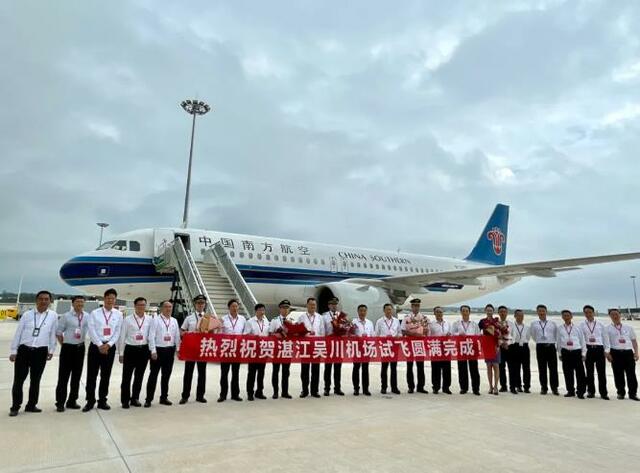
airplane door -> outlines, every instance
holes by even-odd
[[[154,229],[154,259],[159,258],[163,256],[166,248],[175,238],[173,231],[165,229]]]

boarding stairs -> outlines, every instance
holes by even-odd
[[[193,298],[200,294],[204,295],[206,302],[206,311],[221,317],[227,313],[227,302],[231,299],[237,299],[240,303],[240,314],[249,315],[253,313],[253,308],[257,301],[241,274],[223,246],[218,242],[202,251],[202,259],[196,262],[190,250],[186,249],[181,239],[177,238],[172,242],[168,244],[161,259],[162,265],[157,267],[159,272],[168,273],[172,272],[177,275],[179,287],[184,297],[184,304],[193,312]]]

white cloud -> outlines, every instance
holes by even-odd
[[[630,121],[640,117],[640,103],[626,103],[623,107],[608,113],[603,117],[601,121],[602,125],[607,126],[619,125],[624,122]]]
[[[117,143],[121,143],[121,133],[119,129],[113,124],[102,121],[97,121],[91,120],[86,123],[86,126],[90,133],[99,138],[109,140]]]

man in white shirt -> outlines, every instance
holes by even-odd
[[[513,365],[509,351],[512,335],[509,330],[508,335],[503,335],[500,341],[500,348],[499,379],[500,387],[499,392],[506,392],[509,390],[508,383],[510,385],[512,394],[517,394],[514,384],[511,366]],[[511,328],[510,321],[507,320],[508,314],[508,308],[501,304],[498,308],[499,323],[503,327]],[[509,383],[507,381],[507,369],[509,369]]]
[[[249,363],[246,385],[247,395],[249,401],[253,401],[255,396],[256,399],[267,399],[264,395],[264,376],[266,363]],[[245,325],[244,334],[262,337],[268,336],[270,324],[265,315],[265,305],[261,303],[257,303],[254,308],[255,316],[251,317]],[[258,386],[254,393],[254,386]]]
[[[562,362],[563,373],[567,392],[564,397],[572,397],[576,396],[580,399],[584,399],[584,395],[586,390],[586,380],[583,362],[586,358],[587,351],[582,331],[572,323],[572,312],[566,309],[561,312],[564,323],[558,330],[557,345],[557,349],[559,357]],[[576,383],[574,385],[574,374]]]
[[[194,369],[197,365],[198,377],[196,391],[196,402],[207,403],[205,396],[204,398],[206,387],[206,378],[207,362],[184,361],[183,385],[181,397],[179,404],[186,404],[190,396]],[[188,333],[199,331],[199,325],[202,318],[205,314],[206,304],[206,298],[202,295],[197,295],[193,300],[195,312],[187,316],[184,320],[181,327],[181,335]]]
[[[111,288],[105,291],[103,301],[103,306],[91,312],[88,317],[88,331],[91,342],[89,346],[87,357],[86,398],[86,404],[81,411],[86,412],[92,410],[96,402],[95,393],[97,378],[100,372],[100,382],[98,390],[98,409],[107,410],[111,409],[107,401],[111,373],[116,351],[116,345],[119,339],[123,318],[122,313],[114,307],[118,296],[116,290]]]
[[[587,304],[583,308],[583,312],[585,316],[585,320],[580,323],[579,327],[583,334],[586,343],[587,351],[585,363],[586,371],[587,398],[595,398],[595,380],[594,371],[597,370],[598,378],[598,389],[601,399],[605,400],[609,400],[607,387],[606,366],[606,355],[610,352],[609,339],[606,333],[606,327],[599,321],[595,318],[595,310],[592,306]]]
[[[386,303],[383,307],[384,315],[376,321],[375,328],[375,336],[382,337],[397,337],[401,336],[400,322],[397,318],[393,316],[393,307],[390,303]],[[388,386],[387,379],[387,373],[390,367],[391,372],[390,377],[391,392],[396,395],[400,394],[397,381],[397,362],[382,362],[381,369],[381,393],[386,395]]]
[[[312,397],[319,398],[319,387],[320,363],[301,363],[301,373],[302,391],[300,397],[304,398],[308,397],[310,392]],[[324,321],[321,315],[316,312],[317,302],[315,298],[311,297],[307,299],[305,314],[301,315],[299,321],[304,324],[308,332],[307,336],[316,337],[324,336]]]
[[[334,389],[334,393],[341,396],[345,394],[341,391],[341,371],[342,363],[325,363],[324,372],[324,396],[330,396],[332,372],[333,369]],[[334,297],[328,301],[328,306],[329,310],[322,315],[324,323],[325,336],[332,335],[333,333],[333,327],[332,322],[334,318],[340,314],[338,307],[339,299]]]
[[[58,318],[56,335],[61,345],[61,350],[59,360],[58,379],[56,389],[56,407],[58,412],[64,412],[65,408],[76,409],[82,408],[77,403],[80,379],[82,374],[85,355],[85,341],[88,324],[88,315],[83,309],[85,302],[84,296],[76,295],[71,299],[72,309]],[[70,378],[69,395],[67,399],[67,387]]]
[[[23,386],[27,376],[30,376],[30,382],[28,402],[25,407],[25,412],[38,413],[42,411],[37,406],[41,378],[47,361],[52,359],[56,344],[57,313],[48,309],[52,299],[52,295],[49,291],[43,290],[36,293],[36,307],[25,312],[20,319],[10,347],[10,361],[14,363],[14,377],[12,389],[12,404],[9,415],[13,417],[17,415],[22,404],[23,398]]]
[[[220,389],[220,395],[217,402],[224,402],[227,397],[229,387],[228,376],[230,370],[231,372],[231,399],[235,401],[241,401],[239,385],[239,377],[240,363],[234,362],[233,363],[225,362],[221,364]],[[226,334],[239,335],[243,334],[245,330],[246,318],[238,313],[239,309],[239,302],[234,299],[230,299],[227,304],[229,313],[224,316],[222,320],[222,333]]]
[[[424,315],[420,313],[421,299],[415,298],[410,301],[411,313],[404,317],[401,323],[401,331],[404,336],[410,336],[406,330],[407,324],[409,321],[413,321],[423,323],[428,326],[428,318]],[[415,361],[417,376],[417,392],[427,394],[428,392],[425,388],[425,380],[424,361]],[[416,386],[414,379],[413,361],[406,361],[406,373],[408,389],[408,393],[413,393]],[[428,330],[424,335],[424,336],[428,335]]]
[[[530,328],[524,324],[524,312],[520,309],[515,309],[514,316],[515,321],[511,322],[510,329],[512,335],[509,350],[511,350],[511,359],[513,360],[514,382],[517,392],[521,392],[530,393],[531,379],[529,337],[530,339]]]
[[[123,322],[118,347],[119,360],[123,367],[121,389],[121,407],[128,410],[130,406],[139,407],[143,406],[139,401],[144,375],[150,356],[149,345],[149,335],[152,318],[145,315],[147,300],[141,296],[134,300],[134,313],[126,317]],[[133,388],[132,385],[132,375],[133,377]]]
[[[149,349],[151,353],[150,371],[146,387],[146,398],[144,406],[146,408],[150,407],[155,395],[155,391],[159,372],[161,372],[161,392],[159,402],[160,404],[169,406],[173,404],[168,399],[168,388],[176,354],[180,347],[181,338],[177,320],[171,316],[173,308],[173,304],[169,301],[163,301],[160,305],[160,314],[155,316],[152,321],[149,336]]]
[[[469,389],[469,376],[471,379],[471,385],[473,394],[479,396],[480,394],[480,378],[477,360],[457,360],[458,373],[458,377],[460,389],[460,394],[466,394]],[[460,307],[461,319],[456,321],[452,324],[451,333],[456,336],[471,336],[480,335],[480,331],[477,323],[470,320],[470,308],[467,304]]]
[[[538,319],[530,324],[530,334],[536,345],[536,355],[539,374],[539,379],[541,386],[541,395],[547,395],[549,384],[554,395],[559,395],[558,388],[559,382],[558,377],[556,348],[557,332],[557,326],[555,322],[547,319],[547,307],[543,304],[539,304],[536,308]]]
[[[281,385],[281,391],[280,393],[282,398],[290,399],[292,398],[289,392],[290,363],[272,363],[272,377],[271,379],[273,391],[272,399],[278,399],[279,395],[279,385],[280,371],[282,368]],[[284,323],[289,313],[290,307],[290,300],[284,299],[279,304],[279,315],[271,320],[269,328],[269,333],[272,335],[278,336],[281,334],[284,327]]]
[[[625,375],[630,400],[640,401],[637,395],[638,383],[635,371],[635,365],[639,358],[638,343],[634,329],[630,325],[622,324],[619,309],[610,309],[609,313],[612,323],[607,328],[607,335],[609,336],[610,352],[606,358],[611,362],[614,375],[614,379],[619,401],[625,398]]]
[[[371,394],[369,390],[369,362],[353,363],[352,378],[353,387],[355,396],[359,396],[360,387],[362,386],[362,391],[365,396],[370,396]],[[366,318],[368,309],[366,305],[360,304],[357,308],[358,318],[354,321],[355,331],[355,336],[360,337],[369,337],[374,336],[374,327],[372,322]],[[360,374],[361,372],[362,385],[360,383]]]
[[[443,393],[448,394],[453,394],[450,390],[451,380],[451,361],[431,361],[431,376],[433,393],[437,395],[441,388]],[[451,329],[448,322],[443,319],[443,311],[441,307],[437,306],[433,310],[436,320],[431,322],[429,330],[430,336],[451,336]]]

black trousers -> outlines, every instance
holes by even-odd
[[[186,361],[185,363],[183,379],[183,387],[181,397],[183,399],[189,399],[191,391],[193,374],[195,366],[197,365],[198,376],[196,392],[196,398],[203,398],[205,393],[206,383],[206,374],[207,362],[200,362]]]
[[[284,395],[288,395],[289,387],[290,363],[273,363],[272,368],[272,379],[271,377],[273,392],[276,396],[279,394],[279,372],[282,367],[281,392]]]
[[[467,392],[469,389],[469,376],[471,379],[471,387],[473,392],[476,393],[480,391],[480,377],[477,360],[457,360],[458,374],[458,379],[461,392]]]
[[[390,384],[392,390],[398,390],[397,375],[397,362],[382,362],[381,369],[381,389],[386,390],[388,386],[387,381],[387,373],[390,366]]]
[[[319,394],[319,385],[320,363],[314,363],[312,364],[308,363],[302,363],[301,366],[301,371],[302,393],[307,395],[310,391],[313,394]]]
[[[361,385],[363,392],[369,392],[369,362],[363,363],[353,363],[352,377],[352,381],[354,392],[359,392]],[[360,376],[362,379],[362,385],[360,382]]]
[[[331,388],[331,379],[332,371],[333,369],[334,392],[341,390],[341,371],[342,363],[325,363],[324,368],[324,391],[328,393]]]
[[[30,378],[29,396],[26,407],[34,407],[38,404],[40,381],[46,364],[48,353],[48,347],[40,347],[34,348],[24,345],[20,345],[17,350],[16,359],[14,363],[14,377],[12,389],[12,410],[19,410],[23,401],[23,386],[28,374]]]
[[[509,349],[501,345],[499,348],[500,353],[499,374],[499,379],[500,389],[508,389],[507,380],[507,367],[509,360],[510,354]]]
[[[637,396],[638,383],[635,371],[635,363],[633,350],[623,350],[611,349],[610,351],[612,358],[612,368],[614,376],[614,381],[618,395],[625,396],[625,374],[629,397],[633,397]]]
[[[449,390],[451,385],[451,361],[431,361],[431,375],[432,387],[434,391],[438,391],[442,388],[444,390]]]
[[[147,382],[146,389],[146,402],[152,402],[155,396],[158,374],[161,373],[161,389],[160,400],[167,400],[168,394],[169,382],[173,368],[176,349],[174,345],[170,347],[156,347],[157,358],[156,360],[150,359],[150,371]]]
[[[91,343],[88,350],[87,361],[86,396],[87,403],[91,405],[95,404],[96,399],[95,394],[96,384],[98,373],[100,373],[100,382],[98,390],[98,400],[102,403],[107,402],[111,372],[115,356],[115,346],[110,347],[108,353],[104,355],[99,352],[98,348],[95,344]]]
[[[536,343],[536,354],[539,373],[539,379],[542,390],[547,391],[550,383],[551,391],[557,391],[559,384],[557,365],[557,353],[555,344],[545,343]]]
[[[58,378],[56,389],[56,407],[63,407],[67,404],[75,404],[79,395],[79,385],[83,369],[85,354],[85,347],[84,343],[77,344],[63,343],[61,349],[59,360]],[[69,395],[67,399],[67,386],[69,383],[70,378]]]
[[[123,370],[121,388],[121,402],[126,405],[132,400],[138,401],[140,396],[144,375],[150,356],[149,348],[147,344],[138,346],[130,345],[125,345],[123,359]]]
[[[564,375],[566,389],[568,393],[573,394],[584,395],[586,388],[586,380],[581,349],[572,350],[562,349],[561,351],[563,375]]]
[[[598,391],[601,396],[607,396],[608,394],[607,390],[606,367],[604,348],[602,345],[587,345],[587,352],[585,364],[586,370],[586,376],[587,392],[591,395],[595,395],[595,384],[594,367],[597,372],[598,380]]]
[[[252,396],[254,393],[254,385],[256,385],[255,394],[264,394],[264,378],[266,363],[249,363],[248,368],[248,372],[246,386],[247,395]]]
[[[240,363],[221,363],[220,392],[220,397],[226,398],[228,393],[229,387],[228,374],[231,369],[231,398],[239,397],[240,392],[239,385],[239,377]]]
[[[417,390],[423,390],[425,385],[425,381],[424,362],[422,361],[415,362],[416,366],[417,375]],[[416,387],[414,380],[414,375],[413,371],[414,361],[406,361],[407,373],[407,383],[409,390],[414,390]]]
[[[529,390],[531,385],[530,353],[530,349],[528,344],[522,345],[514,344],[510,346],[509,350],[512,350],[511,356],[513,361],[513,369],[514,375],[513,382],[511,387],[522,388],[523,386],[525,390]]]

